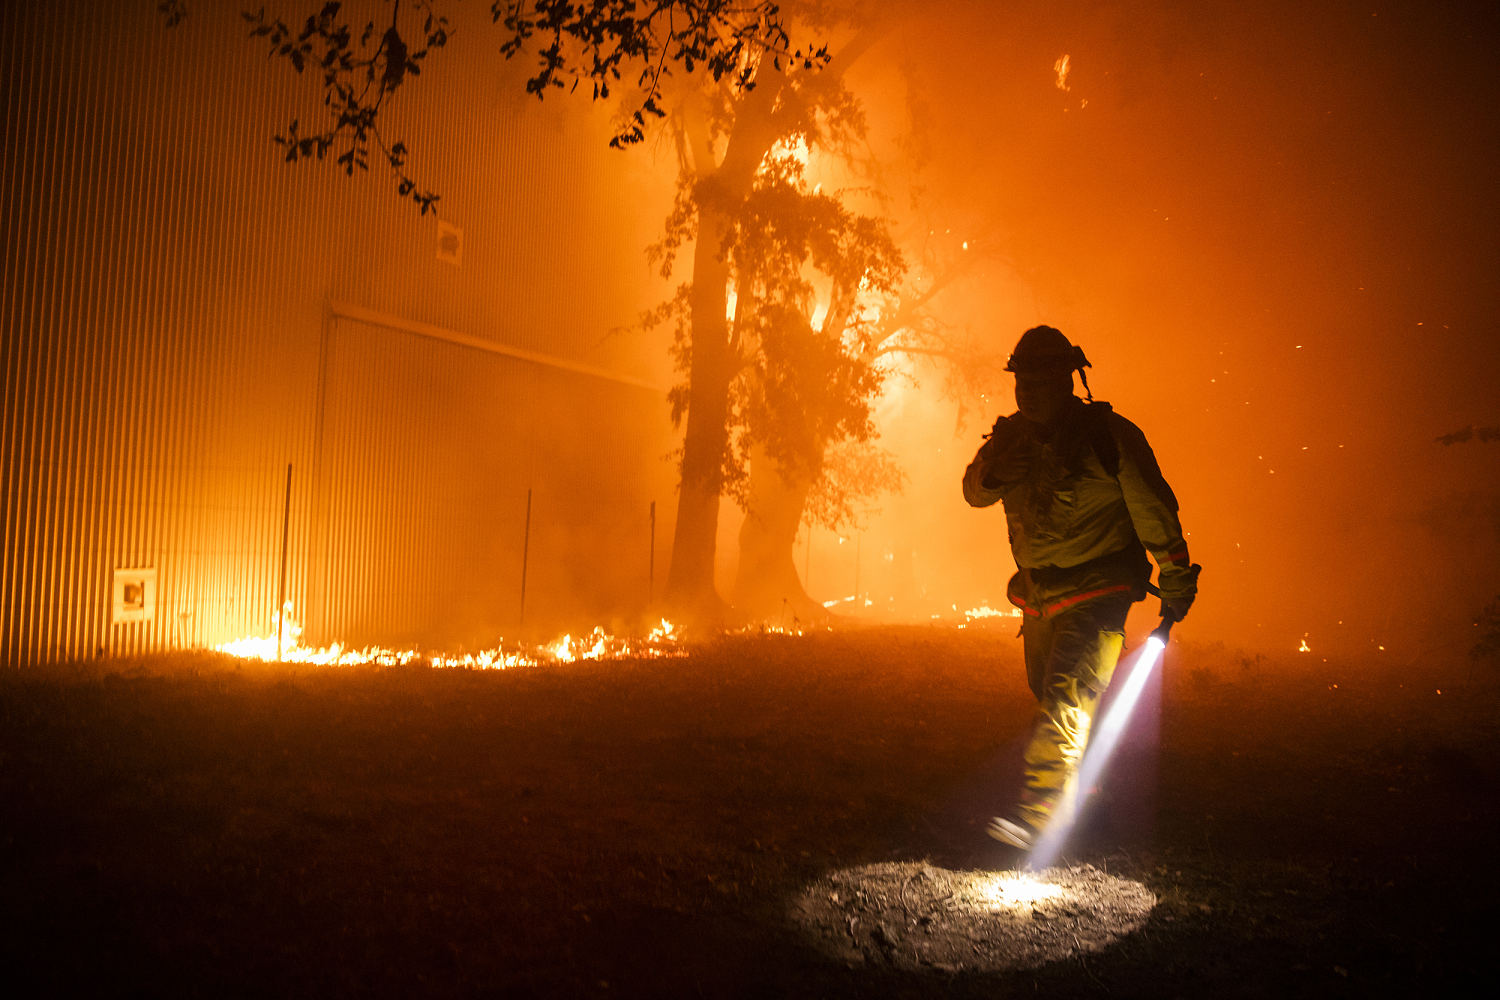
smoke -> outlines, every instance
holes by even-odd
[[[963,270],[931,299],[928,315],[956,347],[957,373],[936,360],[904,358],[877,408],[882,437],[907,483],[843,533],[804,529],[793,558],[815,600],[869,599],[868,613],[915,620],[1002,600],[1012,566],[1001,512],[964,506],[959,477],[995,417],[1013,411],[1012,385],[984,359],[1004,356],[1026,327],[1054,324],[1088,351],[1092,392],[1144,429],[1179,499],[1194,558],[1205,566],[1200,599],[1181,634],[1271,650],[1413,650],[1467,623],[1499,590],[1500,451],[1485,441],[1445,448],[1436,439],[1461,427],[1495,425],[1497,270],[1500,248],[1492,171],[1500,147],[1490,55],[1496,12],[1470,4],[1370,11],[1278,0],[1225,7],[1118,2],[1001,4],[956,2],[920,5],[844,73],[869,118],[872,165],[823,182],[894,220],[920,292],[959,260]],[[501,212],[486,204],[468,233],[472,251],[534,239],[522,273],[498,276],[528,289],[502,325],[538,348],[582,328],[594,350],[576,359],[665,386],[674,382],[663,337],[630,330],[632,316],[672,292],[640,257],[670,209],[677,162],[666,128],[648,149],[533,162]],[[601,573],[588,547],[600,536],[632,563],[620,579],[648,573],[647,504],[658,500],[656,589],[664,588],[674,499],[670,463],[623,464],[606,452],[565,475],[566,487],[535,500],[533,612],[593,610]],[[580,404],[535,432],[534,465],[588,441],[591,407]],[[608,114],[548,101],[540,111],[572,147],[606,134]],[[717,576],[725,592],[734,576],[737,510],[724,503]],[[637,476],[617,512],[588,502],[591,482]],[[524,473],[514,469],[506,517],[511,537]],[[492,561],[511,570],[513,539]]]
[[[882,103],[869,107],[873,131],[908,129],[908,159],[888,163],[886,175],[912,170],[933,219],[974,227],[974,244],[995,251],[973,278],[933,304],[946,323],[1003,354],[1028,325],[1056,324],[1088,351],[1094,394],[1143,427],[1179,499],[1194,558],[1205,565],[1201,598],[1184,632],[1260,648],[1409,651],[1468,622],[1500,588],[1494,515],[1500,503],[1500,452],[1482,443],[1443,448],[1436,439],[1458,427],[1495,423],[1497,218],[1491,171],[1500,138],[1488,109],[1497,95],[1486,52],[1495,13],[1461,6],[1367,12],[1279,2],[1222,9],[1103,3],[1080,11],[954,3],[921,15],[863,81]],[[929,370],[885,404],[884,441],[903,461],[910,485],[869,521],[860,549],[864,567],[890,562],[890,577],[863,576],[877,606],[960,605],[1000,600],[1011,566],[999,512],[964,508],[958,478],[993,417],[1014,410],[1004,379],[964,398],[944,397],[941,377]],[[840,563],[840,584],[821,587],[814,557],[814,596],[848,590],[855,573]],[[1068,53],[1066,91],[1057,87],[1060,54]]]

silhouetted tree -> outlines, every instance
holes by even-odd
[[[856,502],[900,478],[869,441],[869,406],[882,383],[877,361],[900,352],[963,360],[947,370],[956,382],[982,371],[973,351],[949,338],[930,310],[933,300],[979,258],[967,252],[923,271],[927,288],[897,290],[903,269],[887,224],[849,213],[836,198],[810,191],[787,168],[785,153],[794,147],[847,161],[868,155],[863,109],[845,83],[845,73],[887,29],[867,19],[819,72],[805,64],[763,66],[754,91],[714,89],[682,99],[674,119],[682,168],[678,202],[659,250],[667,275],[679,251],[692,241],[690,278],[671,307],[681,324],[677,351],[687,379],[673,393],[674,415],[685,420],[682,481],[669,593],[678,606],[719,608],[712,577],[720,498],[728,493],[746,508],[735,597],[748,613],[775,613],[784,599],[810,606],[794,570],[791,550],[799,518],[826,525],[846,523]],[[849,10],[826,3],[800,7],[813,30],[829,32],[853,20]],[[815,325],[802,265],[806,264],[828,287],[827,315]],[[820,427],[803,450],[767,445],[803,421]],[[790,348],[805,352],[801,364],[824,377],[793,379],[778,359],[792,356]],[[769,395],[787,410],[773,415],[755,400],[768,386],[786,390]],[[777,331],[784,341],[767,352],[765,339],[751,336],[756,324]],[[865,315],[859,295],[885,300],[880,313]],[[813,249],[819,241],[839,246],[839,254]],[[853,416],[850,386],[863,392]],[[784,230],[822,234],[790,240]],[[779,296],[757,291],[762,286],[780,289]],[[828,362],[836,348],[841,368]]]
[[[766,158],[750,193],[732,214],[724,248],[734,297],[728,321],[731,373],[725,412],[729,438],[723,461],[724,489],[745,510],[734,599],[741,612],[760,617],[787,602],[804,618],[810,605],[792,565],[791,546],[804,515],[833,528],[849,518],[854,502],[898,478],[873,446],[872,404],[885,378],[872,353],[879,304],[891,298],[906,268],[885,221],[852,213],[834,196],[809,189],[799,158],[784,150]],[[685,295],[679,295],[653,318],[675,320],[675,348],[680,369],[691,374],[692,329]],[[675,244],[695,226],[694,214],[686,204],[673,218],[666,242]],[[674,415],[679,417],[689,397],[685,383],[673,391]]]
[[[846,155],[865,131],[860,106],[844,83],[843,73],[880,34],[880,26],[868,23],[820,70],[805,60],[790,66],[773,59],[759,69],[754,90],[716,88],[684,97],[675,121],[682,169],[678,203],[661,249],[668,271],[679,250],[692,239],[690,280],[681,289],[676,305],[684,333],[678,342],[686,380],[673,394],[674,414],[684,420],[681,489],[668,591],[669,602],[701,617],[717,616],[723,610],[712,580],[720,500],[743,464],[731,447],[731,427],[744,397],[736,397],[735,381],[744,366],[743,343],[730,316],[730,291],[736,289],[735,316],[739,315],[737,276],[750,277],[750,271],[737,267],[730,250],[750,230],[746,220],[770,218],[755,208],[770,194],[770,187],[756,191],[774,150],[800,144],[810,150],[830,150]],[[751,290],[745,318],[771,303]],[[781,300],[782,332],[792,328],[790,302]],[[819,20],[814,30],[826,30],[831,21]],[[790,202],[793,196],[784,184],[780,193]],[[821,15],[830,16],[829,5],[820,5]],[[829,339],[842,327],[828,327]],[[806,329],[808,312],[798,321]]]
[[[927,358],[947,394],[958,401],[973,395],[983,373],[996,374],[1000,366],[949,331],[930,307],[938,295],[971,266],[976,257],[951,261],[940,275],[927,275],[926,287],[918,291],[903,260],[893,269],[883,244],[895,252],[889,234],[882,226],[877,239],[867,235],[843,261],[848,276],[862,263],[868,268],[859,281],[843,286],[855,294],[834,294],[819,333],[826,343],[841,332],[842,364],[868,379],[851,393],[849,383],[821,376],[817,365],[804,366],[812,377],[793,381],[799,393],[765,415],[778,423],[801,419],[798,412],[840,416],[834,431],[807,435],[805,451],[791,461],[750,452],[748,483],[741,500],[747,514],[740,535],[740,558],[735,588],[735,603],[751,616],[769,616],[788,608],[805,620],[822,612],[796,573],[792,550],[799,523],[841,531],[856,526],[861,509],[881,493],[901,489],[905,476],[891,457],[874,440],[873,409],[890,377],[915,380],[914,358]]]
[[[915,381],[914,358],[925,358],[949,396],[962,401],[996,378],[1001,366],[939,320],[934,301],[993,256],[988,250],[972,251],[967,241],[937,237],[928,223],[915,227],[917,266],[909,268],[893,237],[890,221],[852,212],[838,196],[807,186],[801,161],[782,146],[764,161],[751,193],[734,217],[725,244],[731,290],[728,324],[735,371],[729,387],[723,491],[744,509],[733,598],[738,613],[755,619],[791,612],[804,620],[822,613],[797,575],[792,550],[801,523],[844,531],[873,496],[900,486],[904,476],[874,439],[873,411],[891,374]],[[685,291],[653,315],[653,321],[674,320],[679,366],[686,371],[691,331]],[[675,213],[661,249],[680,246],[695,225],[690,202]],[[672,398],[681,405],[684,386]]]
[[[943,262],[937,274],[922,268],[920,291],[886,221],[854,215],[828,195],[802,190],[800,212],[820,228],[809,245],[808,266],[796,271],[785,216],[800,211],[783,193],[756,207],[775,210],[761,227],[764,234],[735,253],[735,262],[748,261],[756,273],[772,273],[766,286],[801,294],[801,309],[791,295],[771,296],[777,339],[759,338],[760,349],[732,385],[728,491],[746,512],[739,536],[739,559],[733,596],[738,611],[755,619],[790,612],[807,621],[823,614],[822,607],[808,595],[792,554],[800,524],[840,531],[855,527],[864,508],[883,492],[900,490],[905,477],[892,457],[876,443],[873,411],[891,377],[915,379],[913,357],[928,358],[951,396],[962,398],[986,366],[978,352],[952,335],[930,307],[979,257],[966,251]],[[813,309],[813,282],[801,277],[810,269],[826,302]],[[735,317],[743,313],[743,279]]]

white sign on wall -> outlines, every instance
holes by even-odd
[[[117,623],[147,621],[153,619],[156,600],[157,575],[155,568],[123,568],[114,570],[112,594],[112,622]]]

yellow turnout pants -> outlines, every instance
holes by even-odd
[[[1109,596],[1072,607],[1050,617],[1029,619],[1023,623],[1022,632],[1028,681],[1039,703],[1032,734],[1025,751],[1025,782],[1018,810],[1021,819],[1040,831],[1057,810],[1073,808],[1077,791],[1074,780],[1086,748],[1094,714],[1113,674],[1123,646],[1125,621],[1131,602],[1129,597]]]

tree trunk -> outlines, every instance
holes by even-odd
[[[681,486],[667,590],[668,612],[699,624],[717,624],[723,617],[724,605],[714,586],[717,529],[725,453],[728,446],[728,391],[737,366],[726,317],[729,266],[722,249],[733,209],[748,196],[758,167],[778,136],[770,115],[779,86],[766,85],[745,94],[740,101],[722,162],[714,165],[713,143],[701,114],[689,121],[690,143],[699,176],[694,190],[698,219],[690,297],[691,344]]]
[[[717,527],[725,453],[728,446],[728,393],[738,362],[726,319],[728,264],[723,258],[723,239],[729,228],[731,213],[749,194],[763,159],[781,135],[778,106],[789,94],[787,78],[777,72],[739,96],[722,160],[717,162],[703,107],[690,105],[684,111],[694,172],[698,230],[694,253],[690,307],[691,341],[688,406],[685,424],[681,487],[666,594],[669,612],[697,623],[718,623],[725,608],[714,586]],[[816,77],[819,87],[838,86],[843,73],[885,29],[883,24],[868,24],[841,53],[838,64]],[[788,564],[801,502],[786,541]],[[803,600],[811,605],[792,571],[791,578]]]
[[[725,314],[728,266],[719,253],[727,222],[723,210],[700,204],[698,237],[694,252],[693,277],[690,305],[692,336],[681,482],[666,600],[672,613],[692,621],[716,623],[724,611],[714,583],[717,526],[722,488],[724,452],[727,446],[727,399],[732,367]]]
[[[791,626],[793,618],[803,623],[821,620],[827,612],[808,596],[794,566],[794,543],[812,480],[805,474],[786,476],[758,449],[751,457],[749,507],[739,535],[740,551],[734,593],[736,611],[754,620]]]

